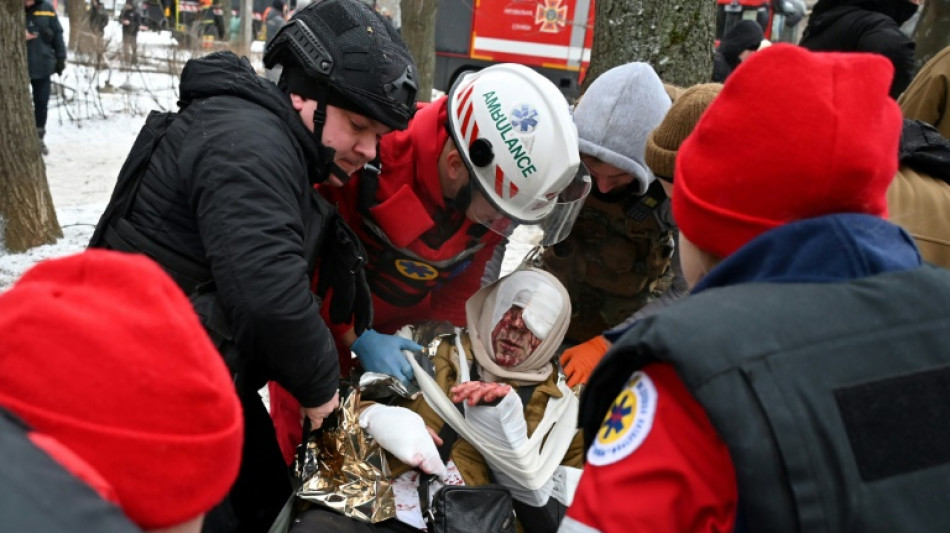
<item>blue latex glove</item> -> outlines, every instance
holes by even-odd
[[[351,346],[351,350],[356,353],[363,368],[368,371],[392,375],[408,386],[414,378],[414,373],[409,362],[401,352],[402,350],[421,351],[422,347],[409,339],[392,335],[381,334],[371,329],[366,329]]]

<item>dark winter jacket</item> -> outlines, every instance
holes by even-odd
[[[757,22],[750,20],[742,20],[729,29],[723,36],[719,45],[714,54],[714,68],[712,82],[723,83],[732,71],[738,66],[741,61],[739,56],[743,51],[750,50],[754,51],[758,49],[764,37],[763,31]]]
[[[339,367],[332,338],[319,313],[320,301],[311,291],[308,269],[308,223],[316,213],[311,202],[319,157],[316,143],[287,96],[272,83],[256,75],[249,63],[227,51],[189,61],[182,72],[181,101],[187,105],[170,127],[149,162],[129,218],[134,227],[158,243],[208,266],[215,286],[209,297],[215,298],[230,327],[241,361],[249,365],[245,374],[249,387],[261,387],[270,378],[284,386],[306,407],[321,405],[330,399],[338,387]],[[203,294],[193,297],[195,308],[207,327],[214,311]]]
[[[63,29],[53,7],[48,2],[38,1],[26,9],[26,30],[37,35],[36,39],[27,40],[28,71],[31,79],[49,78],[55,71],[56,62],[58,58],[66,59],[66,49],[63,37]]]
[[[284,18],[282,10],[272,6],[268,11],[266,21],[266,34],[268,43],[273,38],[284,25],[286,22]]]
[[[890,93],[896,99],[910,83],[913,72],[915,43],[900,30],[900,25],[916,11],[916,6],[907,0],[823,0],[816,4],[799,45],[814,51],[868,52],[882,54],[891,61],[896,70]]]
[[[119,18],[122,28],[123,38],[135,40],[141,24],[141,17],[138,10],[134,7],[125,6],[120,14],[120,18]]]
[[[58,461],[37,445],[39,436],[28,429],[19,419],[0,408],[0,448],[3,452],[3,465],[0,469],[0,530],[13,532],[76,533],[133,533],[141,531],[132,524],[119,507],[104,500],[89,486],[71,473]],[[77,460],[73,455],[69,460]]]

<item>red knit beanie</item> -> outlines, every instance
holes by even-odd
[[[673,203],[673,215],[681,232],[700,248],[724,258],[765,231],[793,221],[835,213],[863,213],[887,217],[885,193],[898,167],[897,155],[902,123],[900,109],[888,95],[894,68],[885,57],[873,54],[815,53],[793,45],[776,44],[752,56],[737,68],[680,149],[675,167]]]
[[[95,469],[114,487],[118,502],[130,519],[145,529],[169,527],[196,518],[222,500],[237,476],[244,430],[241,409],[227,369],[182,292],[158,265],[143,257],[93,249],[75,256],[43,262],[24,274],[15,286],[0,296],[0,402],[38,430],[62,442]]]

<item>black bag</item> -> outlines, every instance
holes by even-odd
[[[516,529],[512,497],[510,491],[503,486],[494,484],[478,486],[467,486],[445,485],[435,492],[430,506],[428,495],[432,476],[421,474],[419,482],[420,504],[425,522],[429,533],[514,533]]]

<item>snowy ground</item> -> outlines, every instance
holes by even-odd
[[[45,158],[48,183],[64,237],[54,244],[40,246],[20,254],[7,253],[0,234],[0,291],[6,290],[26,269],[41,260],[79,252],[84,249],[109,199],[119,171],[148,112],[154,109],[172,110],[176,108],[179,69],[170,75],[171,67],[186,59],[188,53],[178,49],[168,33],[141,32],[139,39],[141,67],[134,71],[120,69],[118,58],[112,57],[117,44],[106,55],[106,61],[116,67],[97,70],[82,64],[84,59],[71,56],[61,80],[54,76],[54,83],[63,89],[51,97],[46,142],[50,152]],[[502,271],[511,271],[527,250],[525,246],[513,245]],[[120,43],[118,23],[113,23],[107,28],[106,39],[114,43]],[[260,43],[254,44],[251,61],[259,68]]]

